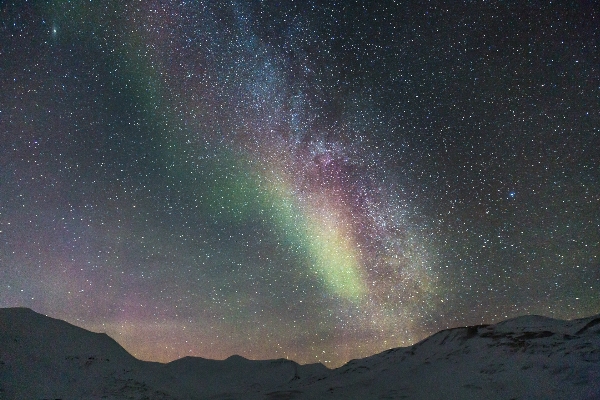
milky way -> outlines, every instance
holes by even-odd
[[[600,313],[600,72],[598,11],[585,1],[566,7],[533,2],[373,2],[300,2],[284,1],[4,2],[0,17],[0,307],[25,306],[94,331],[107,332],[138,358],[165,362],[188,355],[220,359],[236,354],[255,359],[288,357],[302,363],[321,362],[331,367],[393,347],[408,345],[441,329],[533,313],[566,319]]]

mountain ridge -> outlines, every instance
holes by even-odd
[[[522,316],[492,324],[452,328],[440,331],[411,346],[390,349],[365,358],[352,360],[337,369],[329,369],[321,364],[302,365],[290,360],[251,360],[235,355],[223,360],[212,360],[199,357],[186,357],[164,364],[138,360],[106,334],[90,332],[61,320],[45,316],[27,308],[0,308],[0,399],[42,398],[67,399],[280,399],[385,399],[425,399],[460,398],[464,399],[555,398],[600,399],[600,315],[566,321],[535,315]]]

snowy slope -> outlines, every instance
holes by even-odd
[[[330,370],[319,364],[301,366],[289,360],[252,361],[236,356],[220,361],[189,357],[166,364],[137,361],[108,336],[90,332],[22,308],[0,309],[0,399],[296,399],[600,399],[600,316],[570,321],[561,321],[538,316],[519,317],[493,325],[450,329],[442,331],[413,346],[394,349],[360,360],[354,360],[336,370]]]
[[[296,398],[317,398],[329,392],[331,399],[355,398],[370,399],[450,399],[600,399],[600,316],[571,321],[562,321],[536,316],[520,317],[494,325],[459,328],[442,331],[411,347],[393,349],[371,357],[353,361],[334,371],[325,379],[317,383],[308,382],[304,388],[299,381],[293,388],[304,393]]]

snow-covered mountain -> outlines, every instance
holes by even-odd
[[[237,356],[221,361],[190,357],[163,364],[140,361],[129,354],[111,338],[104,334],[93,333],[59,320],[47,317],[24,308],[0,308],[0,399],[280,399],[600,399],[600,315],[571,321],[563,321],[537,316],[525,316],[494,324],[444,330],[410,347],[392,349],[364,359],[354,360],[339,368],[330,370],[320,364],[301,365],[285,359],[254,361]]]

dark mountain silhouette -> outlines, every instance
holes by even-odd
[[[107,335],[90,332],[59,320],[44,316],[26,308],[0,308],[0,399],[313,399],[600,399],[600,315],[571,321],[565,321],[536,316],[520,317],[494,324],[444,330],[410,347],[392,349],[370,357],[351,361],[338,369],[330,370],[320,364],[302,365],[285,359],[253,361],[236,355],[221,361],[190,357],[163,364],[137,360]]]

